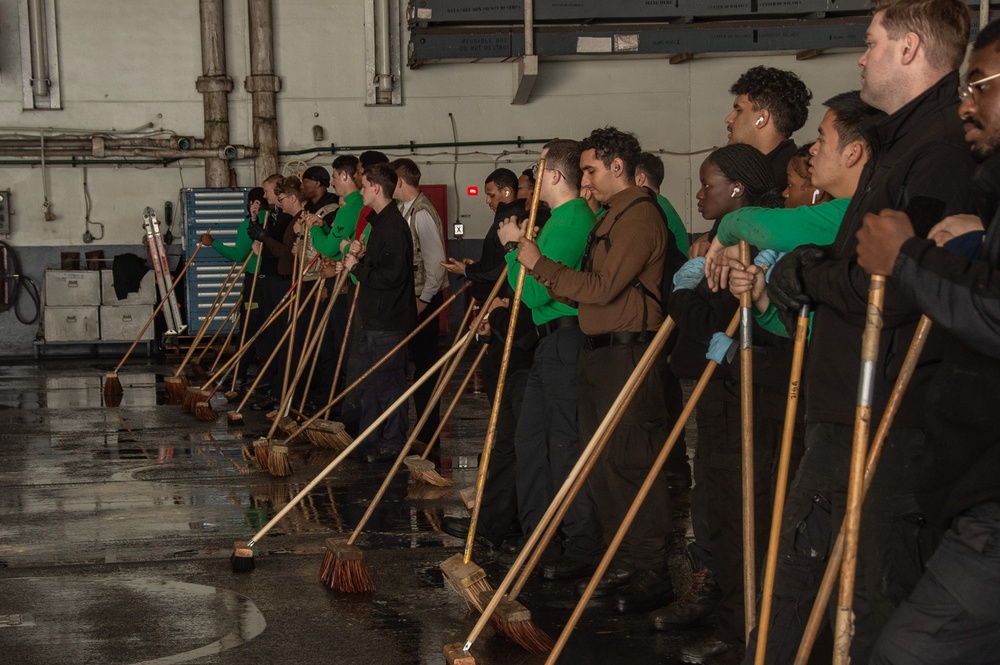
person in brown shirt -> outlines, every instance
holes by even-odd
[[[581,144],[582,186],[607,208],[592,230],[582,270],[576,270],[541,256],[535,243],[522,238],[517,259],[559,299],[576,303],[584,339],[578,363],[578,413],[580,442],[588,442],[628,379],[665,316],[658,303],[669,239],[668,230],[655,201],[633,182],[641,147],[634,135],[611,127],[594,130]],[[588,478],[606,544],[614,536],[668,434],[672,419],[666,408],[666,385],[677,380],[671,373],[664,354],[657,360]],[[660,475],[597,591],[601,595],[615,594],[613,605],[618,612],[648,612],[673,600],[673,589],[666,565],[667,548],[671,537],[671,512],[666,480]]]

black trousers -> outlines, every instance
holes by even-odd
[[[424,375],[440,357],[439,334],[439,327],[436,321],[432,321],[419,331],[408,344],[409,359],[414,363],[414,381]],[[435,387],[435,378],[431,378],[415,391],[413,398],[418,420],[424,414]],[[420,441],[428,441],[440,423],[440,407],[438,403],[432,406],[430,414],[417,436]],[[417,324],[423,323],[444,302],[443,294],[439,291],[424,310],[418,315]]]
[[[665,387],[672,374],[665,355],[661,355],[642,384],[589,476],[589,483],[605,542],[609,543],[614,536],[669,433],[670,426],[677,414],[667,414]],[[582,348],[579,362],[578,385],[579,434],[581,445],[587,444],[619,394],[649,343],[631,343],[594,349]],[[660,473],[615,557],[616,566],[626,569],[646,569],[665,574],[667,549],[672,536],[670,502],[665,473]]]
[[[250,339],[260,328],[262,321],[260,302],[260,289],[253,289],[254,274],[246,273],[242,282],[241,291],[242,301],[240,315],[240,327],[239,336],[234,332],[234,341],[238,342],[241,338],[245,341]],[[237,378],[241,384],[245,384],[248,371],[251,364],[252,356],[256,354],[258,347],[256,343],[253,345],[254,353],[248,353],[240,360]],[[254,292],[254,302],[249,302],[252,288]],[[257,358],[258,366],[263,362],[263,358]]]
[[[816,423],[805,426],[805,451],[789,491],[784,512],[767,649],[767,663],[787,663],[793,661],[828,561],[829,553],[841,525],[845,511],[853,426],[833,423]],[[903,428],[891,431],[863,507],[854,598],[855,628],[850,655],[852,662],[868,663],[877,636],[892,612],[914,588],[939,538],[918,508],[913,494],[913,480],[921,459],[924,440],[922,430]],[[744,663],[753,663],[757,631],[752,632]],[[834,589],[829,614],[832,626],[837,593]]]
[[[310,392],[315,398],[317,405],[326,404],[330,398],[330,391],[346,330],[347,319],[349,315],[353,294],[353,288],[348,288],[345,293],[339,294],[334,304],[325,329],[319,352],[316,374]],[[331,298],[336,279],[332,278],[327,280],[325,285]],[[337,382],[337,386],[341,390],[347,386],[343,382],[344,369],[342,365],[340,378]],[[347,350],[345,350],[345,364],[346,362]]]
[[[375,422],[407,389],[406,370],[406,347],[392,354],[388,360],[376,370],[360,385],[361,415],[359,428],[362,432]],[[405,332],[361,330],[357,339],[357,349],[361,374],[373,367],[376,362],[389,355],[393,348],[405,338]],[[406,404],[402,404],[377,428],[365,443],[367,450],[374,450],[381,448],[396,451],[401,450],[405,442],[408,425],[408,410]]]
[[[276,275],[260,275],[258,279],[256,295],[259,299],[260,307],[261,326],[270,317],[289,288],[291,284],[290,278]],[[275,352],[279,341],[288,321],[287,313],[283,313],[262,332],[255,344],[262,367]],[[272,394],[280,394],[282,373],[280,373],[284,366],[284,360],[279,352],[269,365],[262,380],[264,384],[271,386]]]

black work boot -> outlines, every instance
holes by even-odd
[[[687,554],[688,562],[692,569],[692,583],[688,591],[677,600],[668,606],[656,610],[650,614],[650,623],[655,630],[667,630],[695,626],[713,617],[715,608],[720,601],[721,593],[711,570],[697,559],[688,547]]]
[[[651,570],[643,569],[635,569],[630,576],[630,583],[613,597],[613,606],[616,611],[623,614],[630,613],[648,612],[653,609],[671,601],[673,597],[672,585],[669,577],[666,572],[661,574]]]

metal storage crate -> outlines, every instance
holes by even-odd
[[[97,306],[55,307],[47,305],[44,309],[45,338],[47,342],[92,342],[100,339],[99,313]]]
[[[58,307],[67,306],[99,306],[101,301],[100,273],[96,271],[80,271],[46,270],[44,283],[45,305]]]
[[[100,340],[105,341],[121,341],[130,342],[135,340],[143,326],[147,322],[153,311],[153,305],[140,305],[100,306]],[[153,325],[149,325],[141,338],[144,341],[152,341],[154,337]]]

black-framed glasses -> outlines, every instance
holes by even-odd
[[[983,91],[984,84],[995,79],[1000,78],[1000,73],[991,75],[973,82],[969,82],[959,85],[958,90],[959,97],[963,101],[972,96]]]
[[[532,164],[531,169],[532,177],[537,179],[538,175],[538,164]],[[549,171],[553,171],[560,174],[558,175],[565,179],[565,175],[557,169],[547,167],[543,170]]]

